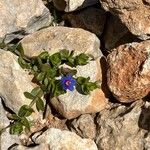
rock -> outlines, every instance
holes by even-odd
[[[67,150],[98,150],[96,145],[93,140],[87,139],[83,139],[74,133],[69,131],[64,131],[66,130],[61,131],[60,129],[52,128],[50,128],[41,135],[35,139],[35,142],[39,144],[44,143],[49,144],[50,150],[58,150],[62,149]]]
[[[47,144],[42,144],[32,147],[27,147],[20,145],[16,146],[16,148],[11,150],[50,150],[49,147],[49,145]]]
[[[10,1],[8,0],[1,0],[0,3],[0,12],[1,16],[0,21],[0,41],[6,36],[5,42],[8,42],[14,39],[15,38],[19,38],[26,34],[31,33],[43,27],[50,25],[50,24],[52,21],[52,19],[48,9],[45,7],[42,1],[43,0],[36,0],[38,1],[31,0],[25,1],[27,0],[15,0],[10,3]]]
[[[108,55],[108,60],[107,58],[108,66],[108,71],[107,75],[108,81],[108,85],[110,89],[113,94],[119,101],[127,103],[130,102],[140,99],[146,96],[150,91],[150,40],[139,43],[136,43],[136,42],[120,46],[113,50],[113,52]]]
[[[144,150],[142,149],[149,150],[150,148],[150,132],[149,134],[150,128],[150,121],[149,123],[150,117],[150,102],[136,101],[138,102],[134,102],[131,106],[126,106],[118,104],[111,104],[109,109],[106,109],[102,111],[98,114],[97,121],[97,132],[96,143],[98,147],[99,150],[103,149],[104,150]]]
[[[0,121],[1,119],[0,126],[0,130],[4,128],[10,124],[10,123],[7,117],[6,116],[6,112],[4,108],[3,109],[2,100],[0,97]]]
[[[75,132],[79,135],[84,138],[87,138],[94,139],[96,135],[96,125],[95,125],[93,117],[89,114],[84,114],[86,115],[82,115],[78,118],[73,120],[70,125],[69,127],[71,127],[71,130]]]
[[[20,142],[18,136],[19,135],[12,135],[9,133],[9,129],[8,129],[0,135],[0,140],[1,138],[0,142],[0,146],[1,150],[7,150],[11,149],[12,150],[11,148],[15,146],[16,144],[20,144]]]
[[[70,50],[75,50],[75,53],[78,54],[84,52],[91,54],[96,58],[100,57],[102,54],[100,50],[99,51],[100,43],[100,42],[98,38],[93,34],[89,32],[82,29],[78,29],[66,27],[48,27],[50,28],[43,29],[27,36],[21,40],[21,43],[24,49],[25,55],[29,57],[37,56],[39,54],[44,50],[49,51],[50,54],[52,54],[62,49],[66,49],[72,51]]]
[[[92,7],[89,7],[80,11],[75,12],[66,14],[63,17],[63,19],[67,21],[72,27],[78,28],[82,28],[96,34],[96,35],[100,36],[102,34],[106,18],[106,14],[103,10]]]
[[[142,0],[133,0],[135,1],[129,0],[125,1],[121,0],[122,1],[116,0],[100,0],[101,3],[103,8],[108,11],[109,11],[115,15],[119,16],[120,20],[121,18],[122,23],[124,23],[132,34],[136,35],[139,38],[143,40],[149,39],[150,37],[150,21],[149,17],[150,11],[150,7],[149,3],[145,2]]]
[[[119,46],[120,45],[127,43],[130,43],[134,41],[138,41],[138,40],[135,36],[130,33],[128,29],[120,20],[117,16],[111,15],[110,15],[107,20],[105,27],[105,29],[103,33],[103,39],[105,47],[108,51],[110,51],[114,48]]]
[[[22,105],[26,104],[30,104],[31,100],[26,98],[25,97],[23,93],[26,91],[30,92],[34,87],[35,85],[31,83],[31,79],[32,79],[25,70],[21,68],[18,62],[17,57],[17,56],[12,53],[8,51],[3,51],[5,50],[0,49],[0,88],[0,97],[2,97],[7,107],[8,107],[14,111],[17,112]]]
[[[81,29],[77,29],[64,27],[49,27],[51,28],[44,29],[25,37],[21,42],[24,49],[25,55],[29,56],[29,57],[33,56],[37,56],[39,54],[44,50],[47,50],[50,54],[57,52],[62,49],[75,50],[75,54],[79,54],[83,52],[93,55],[96,60],[85,66],[79,67],[77,69],[79,73],[78,76],[92,77],[91,78],[91,80],[94,81],[98,80],[102,80],[102,74],[100,64],[100,59],[103,55],[99,49],[100,44],[98,38],[93,34],[89,32],[85,31]],[[65,117],[69,119],[76,117],[84,113],[92,113],[97,112],[101,110],[105,107],[106,103],[107,99],[106,101],[105,95],[101,89],[97,89],[92,92],[91,95],[86,96],[78,93],[76,90],[73,92],[66,92],[68,93],[61,96],[56,99],[51,100],[51,102],[55,108],[56,109]]]
[[[65,12],[69,12],[79,9],[84,8],[88,6],[94,5],[94,4],[98,3],[98,0],[91,0],[93,1],[89,0],[75,0],[77,1],[71,0],[53,0],[54,4],[55,7],[59,10],[63,11],[64,9]]]

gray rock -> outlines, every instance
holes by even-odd
[[[14,39],[15,38],[20,38],[25,34],[31,33],[44,27],[50,25],[50,24],[52,21],[52,19],[48,9],[45,7],[42,1],[43,0],[36,0],[38,1],[31,0],[25,1],[27,0],[14,0],[11,2],[8,0],[1,0],[0,3],[1,8],[0,11],[1,16],[0,19],[0,42],[5,36],[5,42],[8,42]]]
[[[54,4],[54,5],[57,9],[62,11],[64,10],[65,12],[69,12],[74,11],[78,9],[84,8],[88,6],[94,5],[94,4],[98,3],[98,0],[53,0]]]
[[[87,139],[83,139],[74,133],[69,131],[64,130],[62,131],[59,129],[54,128],[50,128],[41,135],[36,138],[35,142],[39,144],[44,143],[45,143],[49,144],[50,150],[62,150],[60,149],[69,150],[98,150],[96,145],[93,140]]]
[[[99,114],[97,118],[97,134],[96,143],[98,147],[99,150],[103,149],[104,150],[141,150],[145,149],[146,150],[150,150],[150,133],[149,135],[150,127],[150,121],[149,123],[150,117],[150,102],[137,101],[130,106],[125,106],[118,104],[112,104],[111,103],[110,108],[104,110],[100,113]]]
[[[73,120],[70,125],[69,127],[71,127],[71,131],[73,131],[77,133],[79,135],[84,138],[87,138],[94,139],[96,135],[96,126],[94,122],[94,118],[89,114],[85,114],[83,115],[82,115],[78,118]]]
[[[106,19],[106,12],[104,10],[92,7],[89,7],[80,11],[70,13],[66,13],[63,17],[63,19],[69,22],[72,27],[78,28],[82,28],[91,32],[97,35],[98,36],[100,36],[102,34],[104,27],[104,26]]]
[[[139,38],[143,40],[145,40],[150,39],[150,21],[149,17],[150,11],[150,7],[149,2],[145,2],[142,0],[125,0],[127,1],[121,0],[100,0],[101,3],[103,8],[107,11],[109,11],[113,14],[119,16],[120,20],[121,18],[122,23],[126,25],[126,26],[132,34],[136,35]]]

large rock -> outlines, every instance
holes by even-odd
[[[150,41],[145,41],[140,43],[136,43],[136,42],[120,46],[113,50],[113,52],[108,55],[108,71],[107,75],[108,81],[108,85],[111,91],[118,100],[125,103],[134,101],[142,98],[146,96],[150,91]]]
[[[98,116],[96,120],[97,124],[97,134],[96,143],[98,147],[99,150],[103,149],[104,150],[144,150],[142,149],[149,150],[150,148],[150,132],[149,134],[150,128],[150,102],[137,101],[130,106],[126,106],[118,104],[111,104],[109,109],[106,109],[101,112]]]
[[[69,150],[98,150],[96,145],[93,140],[87,139],[83,139],[74,133],[69,131],[64,130],[62,131],[59,129],[54,128],[50,128],[41,135],[39,136],[35,139],[35,143],[39,144],[44,143],[45,143],[49,144],[50,150],[62,150],[60,149]]]
[[[14,111],[17,112],[22,105],[27,104],[27,105],[30,104],[31,100],[26,98],[25,97],[23,93],[26,91],[30,92],[34,87],[34,84],[32,84],[31,79],[32,79],[24,69],[22,69],[18,63],[18,59],[17,56],[12,53],[8,51],[3,51],[5,50],[0,49],[0,88],[0,97],[2,97],[7,107],[8,107]]]
[[[77,67],[78,73],[77,75],[80,76],[91,77],[91,80],[94,81],[98,80],[102,81],[102,74],[100,62],[100,57],[101,59],[103,55],[99,49],[100,44],[98,38],[93,34],[89,32],[85,31],[81,29],[77,29],[64,27],[49,27],[51,28],[44,29],[27,36],[21,41],[25,54],[26,55],[30,57],[32,56],[36,56],[42,52],[42,51],[47,50],[50,54],[57,52],[62,49],[75,50],[75,54],[79,54],[83,52],[87,53],[88,54],[92,54],[96,60],[91,62],[85,66],[79,67]],[[86,96],[81,94],[79,94],[75,89],[73,92],[69,92],[69,91],[65,94],[60,96],[56,99],[51,100],[51,102],[56,109],[65,117],[69,119],[79,116],[80,114],[87,113],[97,112],[101,110],[105,107],[106,103],[106,100],[105,95],[101,89],[97,89],[90,93],[92,94]]]
[[[94,117],[93,117],[89,114],[84,114],[77,118],[72,121],[71,122],[69,126],[71,129],[71,130],[75,132],[79,135],[84,138],[87,138],[94,139],[96,135],[96,126],[94,122]]]
[[[118,46],[123,44],[128,43],[134,42],[140,40],[134,36],[136,35],[132,35],[129,31],[127,27],[123,24],[119,18],[120,17],[115,16],[110,14],[108,18],[107,19],[105,26],[105,29],[103,33],[103,40],[105,48],[109,51],[110,51],[114,48]]]
[[[69,12],[79,9],[89,6],[93,5],[99,2],[97,1],[99,0],[53,0],[54,4],[55,7],[59,10],[63,11],[63,10],[67,12]]]
[[[102,34],[104,27],[104,26],[106,19],[106,14],[104,10],[92,7],[89,7],[80,11],[70,13],[66,13],[63,17],[63,19],[70,23],[71,26],[77,28],[82,28],[96,34],[96,35],[100,36]]]
[[[6,37],[5,41],[7,42],[17,37],[19,38],[22,35],[33,32],[43,27],[50,25],[50,24],[52,21],[51,16],[48,9],[45,7],[42,1],[43,0],[27,0],[29,1],[23,0],[14,0],[10,2],[9,0],[1,0],[0,3],[0,15],[1,13],[0,22],[0,41],[8,34]]]
[[[100,0],[101,3],[103,8],[108,11],[109,11],[114,14],[120,17],[121,21],[126,25],[130,32],[137,36],[139,38],[145,40],[150,38],[150,21],[149,17],[150,11],[150,7],[149,2],[145,2],[142,0],[133,0],[135,1],[129,0],[125,0],[127,1],[121,0]]]

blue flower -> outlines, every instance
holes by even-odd
[[[71,91],[75,90],[74,89],[75,84],[76,86],[76,80],[70,75],[66,75],[68,76],[63,76],[61,79],[61,84],[64,90],[68,90],[67,89]]]

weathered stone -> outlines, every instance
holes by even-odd
[[[9,133],[9,129],[5,129],[7,130],[1,134],[0,137],[0,149],[2,150],[6,150],[10,149],[17,144],[21,144],[20,143],[18,136],[19,135],[12,135]]]
[[[49,145],[47,144],[42,144],[32,147],[26,147],[21,145],[14,147],[16,148],[11,150],[50,150],[49,147]]]
[[[76,132],[77,134],[84,138],[87,138],[94,139],[96,134],[96,126],[94,122],[94,118],[89,114],[84,114],[86,115],[82,115],[78,118],[73,120],[70,125],[72,131]]]
[[[25,55],[30,56],[28,57],[36,56],[42,52],[46,50],[47,52],[48,50],[50,54],[54,53],[62,49],[66,49],[71,51],[75,49],[75,53],[78,54],[84,52],[91,54],[96,58],[101,56],[102,54],[100,50],[99,51],[100,43],[100,42],[98,38],[93,34],[89,32],[82,29],[78,29],[65,27],[48,27],[50,28],[43,29],[27,36],[22,40],[21,41],[22,45],[24,49]]]
[[[108,81],[108,85],[111,91],[114,95],[119,101],[127,103],[130,102],[140,99],[146,96],[150,91],[150,41],[145,41],[140,43],[136,43],[136,42],[120,46],[113,50],[113,52],[108,55],[108,71],[107,75]]]
[[[0,121],[1,119],[0,124],[0,130],[9,125],[10,122],[9,121],[7,117],[6,116],[7,113],[6,112],[4,109],[3,105],[2,104],[2,100],[0,97]]]
[[[106,49],[110,51],[113,48],[122,44],[121,40],[124,36],[128,34],[129,32],[128,28],[123,24],[117,16],[112,15],[111,14],[107,20],[106,27],[105,25],[105,30],[103,34],[103,39],[105,46]],[[127,41],[129,41],[126,37],[125,40],[123,42],[128,43],[130,43]],[[131,39],[131,35],[129,38]]]
[[[91,77],[91,81],[102,80],[102,75],[100,63],[100,59],[103,55],[99,49],[100,44],[98,38],[93,34],[89,32],[85,31],[81,29],[77,29],[64,27],[49,27],[51,28],[44,29],[25,37],[21,42],[24,49],[25,55],[30,56],[28,57],[39,55],[43,50],[47,50],[51,54],[59,51],[62,49],[75,50],[75,54],[79,54],[83,52],[93,55],[96,58],[98,58],[97,61],[93,61],[88,64],[84,66],[77,67],[78,72],[77,76],[80,76]],[[51,102],[56,109],[65,117],[69,119],[76,117],[83,113],[88,113],[97,112],[101,110],[105,107],[106,103],[106,100],[105,95],[101,89],[95,89],[91,94],[86,96],[78,93],[76,90],[73,92],[69,92],[69,91],[65,94],[58,97],[58,99],[52,99]]]
[[[41,135],[36,138],[35,141],[35,142],[39,144],[44,143],[45,143],[49,144],[50,150],[58,150],[62,149],[67,150],[98,150],[96,145],[93,140],[87,139],[83,139],[74,133],[69,131],[64,130],[62,131],[58,129],[54,128],[50,128]]]
[[[25,104],[28,104],[32,101],[29,99],[25,98],[24,94],[22,94],[26,91],[30,92],[34,87],[34,84],[31,83],[31,79],[32,79],[25,70],[22,69],[19,64],[17,58],[17,56],[12,53],[8,51],[3,51],[5,50],[0,49],[0,88],[0,96],[4,98],[3,99],[6,105],[7,106],[14,111],[17,112],[21,106]]]
[[[149,130],[150,132],[150,102],[137,101],[130,106],[126,106],[118,104],[112,104],[111,103],[110,108],[104,110],[100,112],[96,120],[97,120],[97,132],[96,143],[98,147],[99,150],[103,149],[106,150],[144,150],[142,149],[149,150],[150,148],[150,135]]]
[[[62,11],[64,10],[65,12],[69,12],[79,9],[84,8],[88,6],[94,5],[94,4],[98,3],[98,0],[53,0],[54,4],[54,5],[57,9]]]
[[[132,34],[136,35],[139,38],[143,40],[149,39],[150,37],[150,18],[149,20],[150,14],[150,6],[148,2],[144,2],[143,0],[133,0],[135,1],[129,0],[125,0],[127,1],[121,0],[122,1],[118,0],[100,0],[101,3],[103,8],[108,11],[116,15],[121,19],[122,23],[124,23]]]
[[[89,7],[80,11],[75,12],[66,14],[63,17],[63,19],[67,21],[72,27],[78,28],[82,28],[96,34],[96,35],[100,36],[102,34],[106,18],[106,14],[105,11],[97,8],[91,7]]]
[[[27,0],[13,0],[10,4],[10,1],[8,0],[1,0],[0,3],[0,15],[1,13],[0,22],[0,42],[7,34],[5,41],[8,42],[14,39],[14,38],[18,38],[21,37],[26,34],[29,33],[33,32],[43,27],[50,25],[50,24],[52,21],[51,16],[48,9],[45,7],[42,1],[43,0],[36,0],[38,1],[31,0],[25,1]]]

